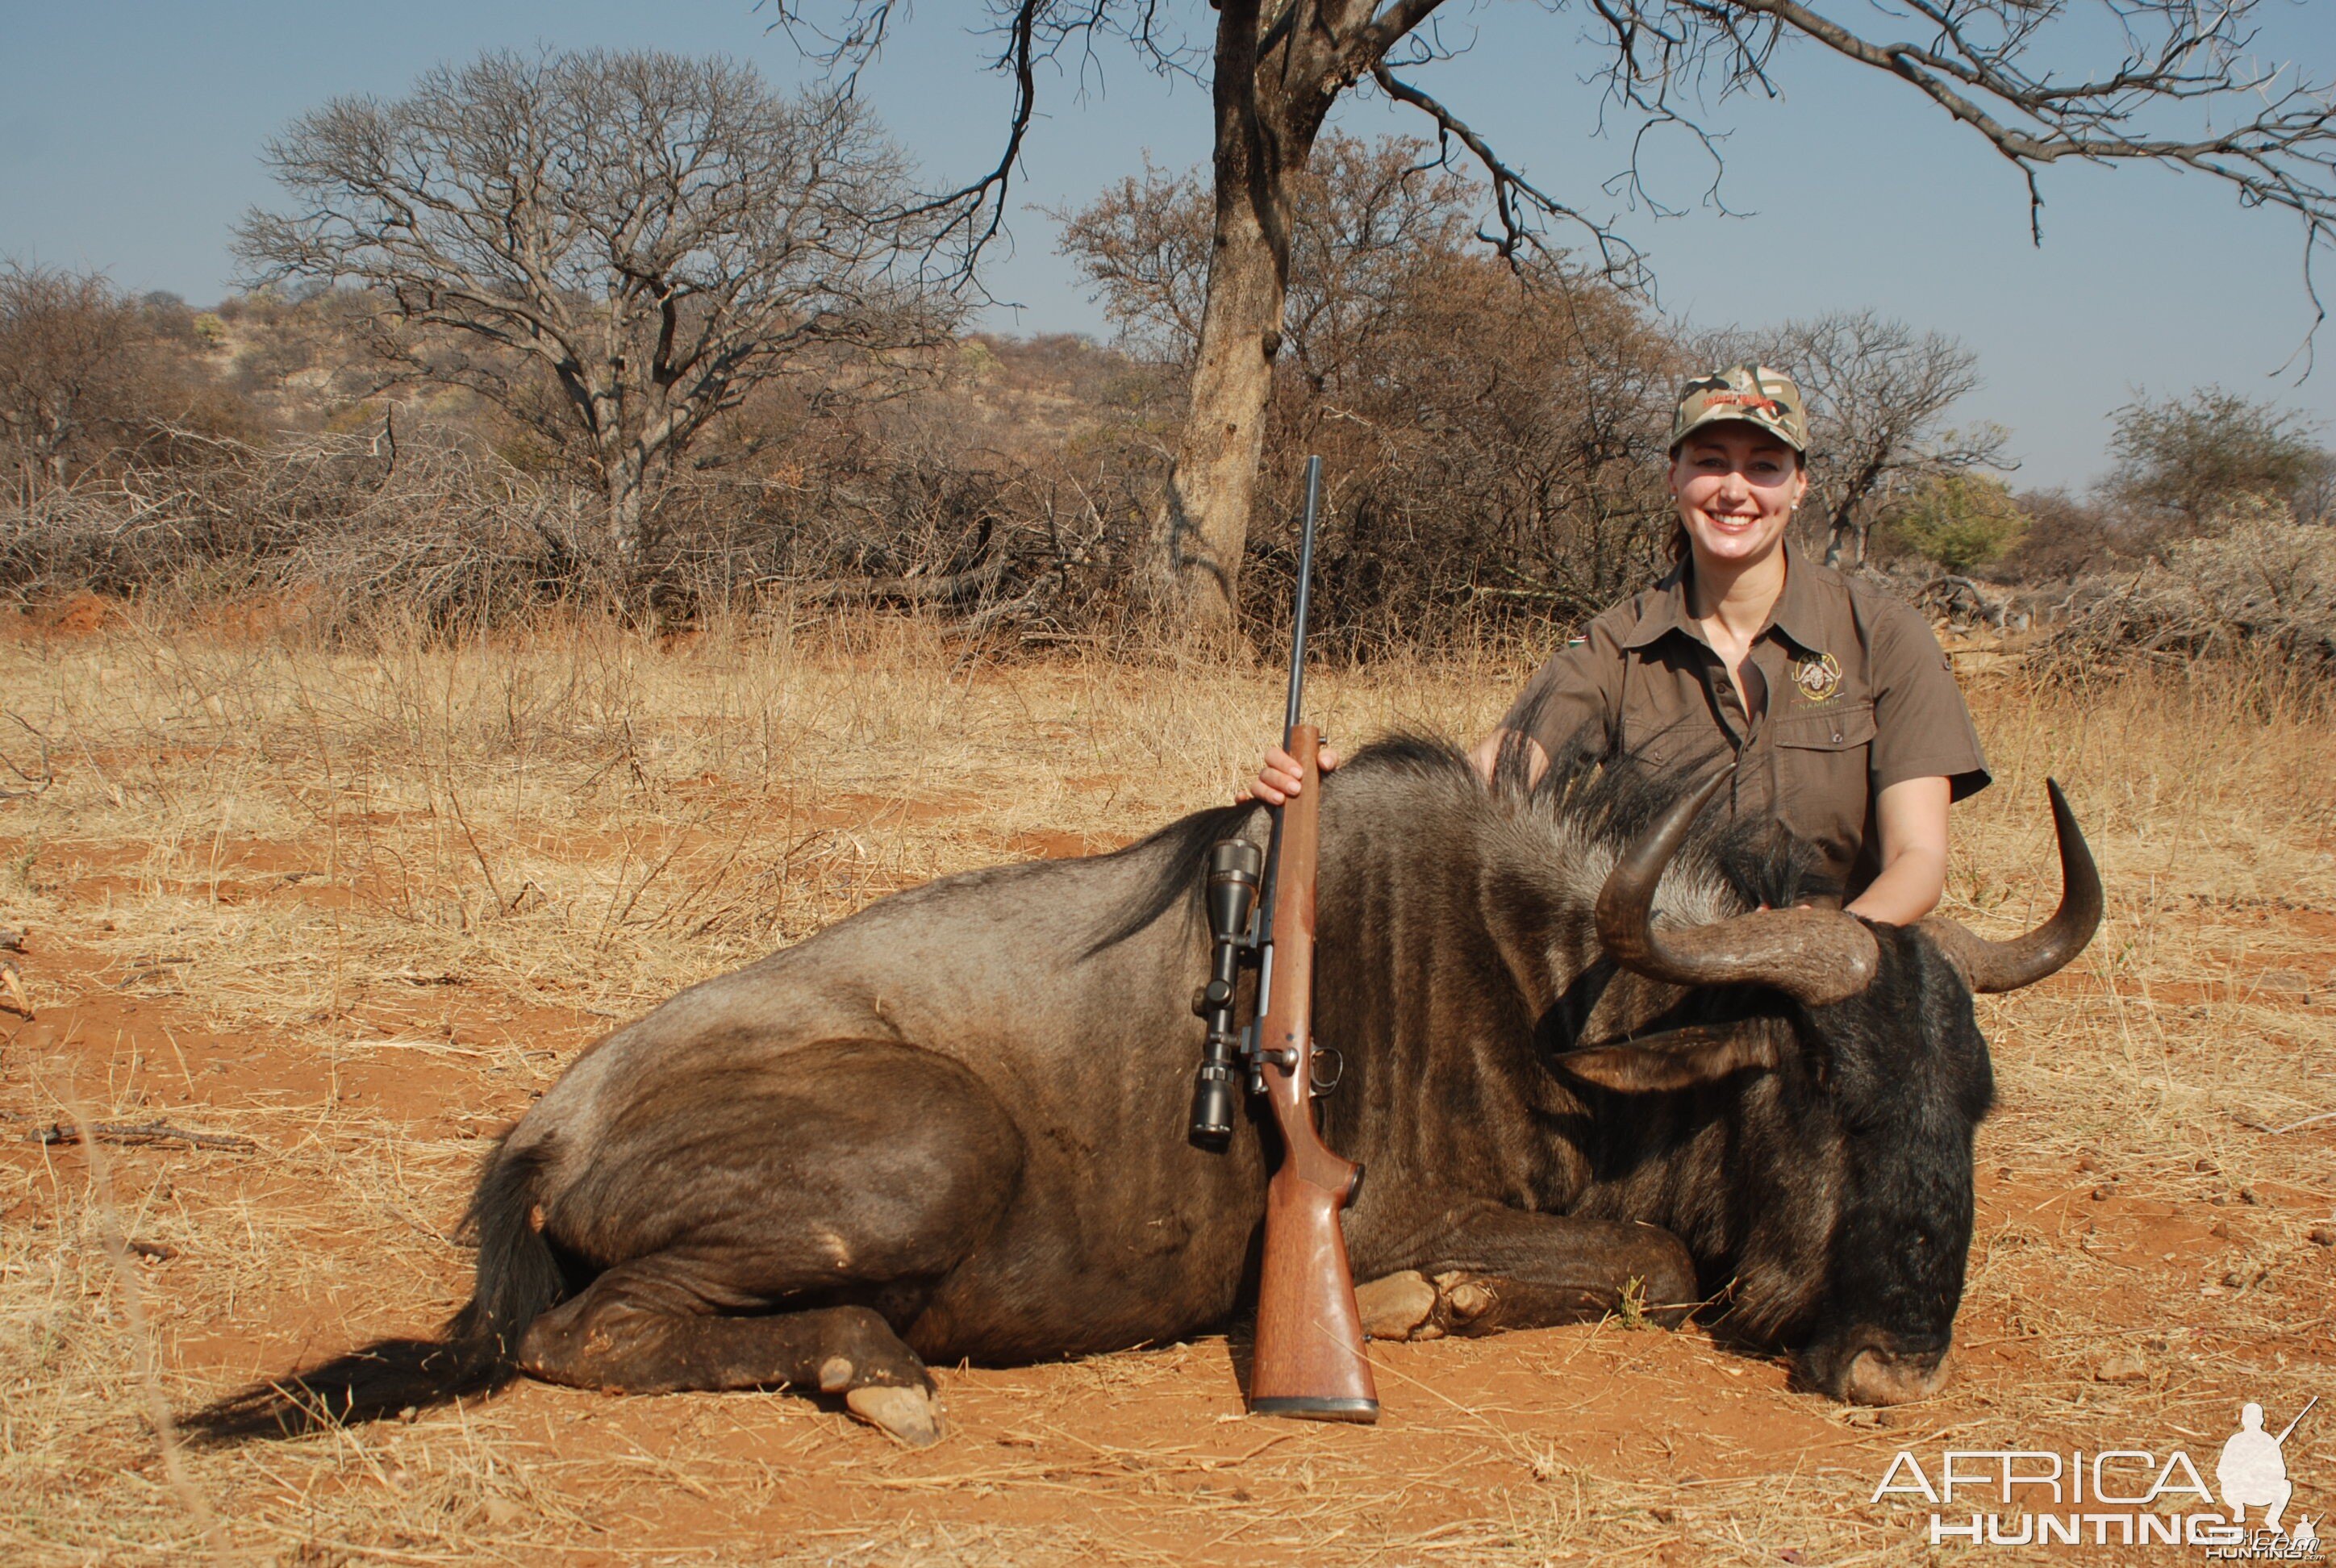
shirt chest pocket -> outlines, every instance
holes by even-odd
[[[1805,753],[1849,753],[1864,751],[1878,735],[1873,703],[1866,699],[1791,715],[1776,721],[1772,743],[1781,749]]]

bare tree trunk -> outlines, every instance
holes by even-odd
[[[1853,540],[1858,536],[1851,508],[1844,507],[1835,512],[1830,520],[1824,564],[1829,568],[1839,569]],[[1862,561],[1862,539],[1858,539]]]
[[[646,501],[646,473],[638,452],[628,450],[608,463],[604,469],[607,508],[607,525],[621,573],[628,579],[638,571]]]
[[[1211,637],[1229,632],[1234,622],[1239,581],[1285,294],[1281,270],[1251,212],[1226,212],[1221,201],[1207,300],[1187,415],[1180,437],[1158,529],[1155,598],[1197,632]]]
[[[1260,22],[1257,0],[1222,0],[1215,58],[1214,227],[1207,292],[1188,409],[1153,537],[1148,585],[1156,608],[1206,639],[1229,638],[1235,628],[1238,588],[1287,289],[1289,178],[1304,168],[1322,113],[1293,112],[1258,79],[1256,48]]]

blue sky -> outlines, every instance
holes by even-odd
[[[2218,187],[2154,170],[2070,168],[2047,173],[2044,248],[2029,246],[2023,190],[2014,171],[1900,84],[1802,48],[1776,63],[1781,101],[1736,99],[1713,117],[1728,133],[1725,198],[1744,218],[1621,212],[1622,228],[1653,259],[1664,308],[1698,326],[1748,325],[1831,309],[1870,308],[1958,336],[1978,350],[1986,384],[1958,413],[2012,427],[2021,484],[2083,484],[2105,471],[2108,414],[2142,388],[2163,394],[2216,381],[2336,428],[2336,325],[2324,335],[2326,367],[2301,385],[2279,373],[2310,326],[2296,227],[2273,213],[2244,211]],[[804,76],[797,55],[746,0],[669,0],[656,5],[591,0],[405,0],[383,7],[278,0],[0,0],[0,253],[25,261],[102,268],[130,289],[167,288],[205,304],[231,287],[229,230],[241,211],[275,195],[258,156],[263,141],[302,111],[340,93],[397,93],[428,65],[495,47],[650,47],[736,55],[785,84]],[[1101,316],[1053,251],[1053,226],[1036,208],[1080,203],[1141,160],[1187,165],[1206,153],[1207,95],[1190,83],[1162,82],[1123,53],[1105,53],[1086,83],[1052,81],[992,289],[1021,308],[991,313],[998,330],[1101,332]],[[1514,0],[1455,5],[1447,35],[1480,47],[1418,78],[1483,126],[1554,193],[1602,214],[1617,205],[1600,188],[1626,161],[1621,141],[1600,137],[1580,18]],[[884,121],[935,180],[965,178],[993,158],[1007,98],[1006,83],[982,73],[970,0],[928,0],[866,81]],[[2336,5],[2268,0],[2259,50],[2323,79],[2336,73]],[[1708,172],[1676,147],[1654,159],[1667,204],[1694,208]],[[1338,121],[1358,135],[1419,129],[1416,114],[1358,101]],[[1833,0],[1828,10],[1867,15],[1862,0]]]

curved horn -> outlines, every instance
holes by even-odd
[[[2064,888],[2059,909],[2044,923],[2023,936],[2000,942],[1981,938],[1951,919],[1934,916],[1920,922],[1920,928],[1960,971],[1974,992],[2003,992],[2033,984],[2063,968],[2084,950],[2098,927],[2104,912],[2104,893],[2096,863],[2058,781],[2048,779],[2048,792],[2053,814]]]
[[[1666,868],[1701,812],[1734,774],[1733,764],[1711,781],[1678,802],[1615,862],[1596,903],[1596,926],[1604,949],[1622,968],[1678,985],[1760,984],[1776,988],[1811,1006],[1828,1005],[1858,995],[1872,984],[1879,969],[1879,947],[1873,934],[1856,919],[1837,911],[1806,909],[1762,911],[1658,936],[1651,924],[1653,897]]]

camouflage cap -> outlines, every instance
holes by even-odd
[[[1787,374],[1765,366],[1737,365],[1692,380],[1684,386],[1675,411],[1669,446],[1673,450],[1694,431],[1722,421],[1741,420],[1765,429],[1802,454],[1808,449],[1805,404],[1796,383]]]

